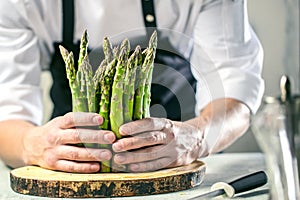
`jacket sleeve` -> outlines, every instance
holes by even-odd
[[[202,10],[199,14],[193,34],[194,42],[193,51],[191,57],[192,72],[197,80],[197,91],[196,95],[197,103],[197,112],[205,107],[209,102],[219,98],[233,98],[241,101],[249,107],[252,113],[255,113],[260,105],[264,90],[264,82],[261,75],[263,60],[263,49],[257,37],[251,27],[249,23],[247,14],[246,1],[242,0],[235,1],[227,0],[216,0],[204,5]]]
[[[26,20],[26,14],[24,11],[24,4],[23,6],[20,0],[18,4],[11,3],[14,1],[1,1],[0,5],[1,9],[0,16],[0,50],[1,54],[0,59],[0,89],[1,93],[0,98],[0,120],[15,119],[19,119],[29,121],[36,124],[41,124],[42,120],[42,94],[40,86],[40,76],[41,72],[40,61],[40,51],[38,47],[38,39],[30,27],[30,25]]]

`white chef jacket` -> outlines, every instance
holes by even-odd
[[[237,99],[245,103],[254,114],[258,110],[265,86],[261,77],[263,54],[262,48],[248,21],[246,4],[246,0],[154,0],[157,26],[161,30],[166,30],[164,35],[162,31],[162,36],[167,37],[175,48],[191,61],[192,71],[197,81],[196,110],[201,110],[206,104],[215,99],[225,97]],[[53,43],[62,41],[62,0],[0,0],[0,27],[0,120],[11,119],[18,119],[27,120],[37,124],[41,124],[43,115],[42,94],[40,83],[41,70],[48,67],[54,50]],[[84,30],[88,30],[89,36],[89,48],[96,48],[101,45],[103,37],[107,36],[117,43],[126,37],[133,42],[135,37],[146,36],[140,0],[75,0],[75,24],[74,43],[79,40]]]

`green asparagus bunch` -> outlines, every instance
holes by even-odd
[[[134,120],[138,120],[150,116],[151,87],[152,75],[157,44],[157,33],[154,31],[149,41],[148,47],[143,52],[138,44],[130,55],[130,43],[128,39],[124,39],[119,46],[113,47],[107,36],[103,38],[103,48],[104,58],[99,66],[94,73],[88,58],[88,34],[85,30],[81,39],[78,63],[78,70],[75,69],[73,52],[69,52],[62,46],[60,46],[61,55],[65,63],[67,77],[69,81],[72,97],[72,106],[73,112],[94,112],[98,113],[103,117],[104,121],[100,128],[106,130],[112,130],[118,139],[122,138],[119,132],[119,128],[123,124]],[[127,166],[116,166],[110,161],[103,161],[101,164],[101,172],[107,172],[114,171],[114,167],[120,170],[125,170]],[[111,145],[83,144],[87,147],[92,148],[111,148]]]

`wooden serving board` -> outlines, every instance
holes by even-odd
[[[10,172],[10,185],[13,191],[22,194],[47,197],[68,198],[84,198],[107,197],[115,197],[136,196],[158,194],[178,191],[192,188],[201,184],[205,175],[206,165],[201,161],[196,161],[190,165],[161,170],[153,172],[139,173],[107,173],[83,174],[69,173],[49,170],[34,166],[29,166],[15,169]]]

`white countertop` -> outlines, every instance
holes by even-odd
[[[147,200],[152,200],[156,199],[163,200],[172,200],[187,199],[209,191],[211,185],[215,183],[220,181],[229,182],[244,175],[246,175],[256,171],[265,170],[264,158],[263,154],[259,153],[223,153],[219,154],[212,155],[206,158],[202,159],[206,164],[206,174],[203,181],[200,186],[187,190],[165,194],[154,195],[133,197],[113,198],[101,198],[105,200],[108,199],[118,200],[121,199],[136,200],[140,199]],[[0,200],[7,200],[52,200],[65,199],[63,198],[52,198],[38,197],[19,194],[14,192],[10,187],[10,180],[9,175],[10,169],[7,167],[0,160]],[[266,185],[251,191],[239,194],[234,197],[234,199],[240,199],[267,200],[269,196],[268,193],[268,183]],[[88,198],[92,200],[94,198]]]

